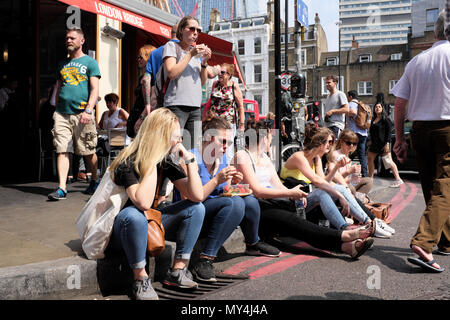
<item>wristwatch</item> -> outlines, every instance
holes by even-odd
[[[207,65],[205,65],[201,64],[202,69],[203,68],[207,68]]]
[[[192,158],[185,161],[185,165],[187,165],[191,163],[195,162],[195,157],[192,157]]]
[[[92,111],[88,109],[86,109],[83,111],[90,115],[92,115]]]

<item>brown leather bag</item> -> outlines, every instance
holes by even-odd
[[[374,215],[379,219],[383,220],[387,222],[388,222],[388,218],[390,213],[390,209],[392,205],[391,203],[369,203],[364,205],[371,211],[371,213]]]
[[[162,169],[158,179],[154,201],[151,208],[145,211],[144,214],[148,222],[147,252],[151,256],[157,256],[162,253],[165,249],[165,230],[162,224],[161,217],[161,212],[155,209],[158,203],[158,196],[160,184],[162,181]]]
[[[150,208],[144,212],[146,218],[148,222],[147,252],[151,256],[156,256],[162,253],[165,249],[165,230],[161,222],[161,212],[155,209]]]

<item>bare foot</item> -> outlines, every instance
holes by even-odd
[[[433,260],[433,256],[432,253],[428,253],[418,246],[416,245],[411,245],[411,247],[412,251],[428,262]],[[432,266],[439,269],[441,268],[438,263],[433,263]]]
[[[372,233],[371,228],[366,228],[366,226],[364,226],[351,230],[344,230],[342,233],[341,238],[343,242],[349,242],[353,241],[357,239],[365,239],[372,235],[370,234]]]

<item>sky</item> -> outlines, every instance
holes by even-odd
[[[314,24],[315,13],[318,13],[321,21],[321,24],[326,34],[328,43],[328,51],[338,51],[338,29],[335,23],[339,21],[339,0],[303,0],[308,7],[308,16],[309,24]],[[298,0],[288,0],[289,15],[288,17],[289,23],[289,27],[294,25],[295,12],[294,14],[294,1]],[[285,0],[280,0],[281,12],[281,17],[284,21],[285,10],[284,12]]]

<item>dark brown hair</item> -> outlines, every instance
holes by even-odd
[[[119,96],[117,94],[113,93],[108,93],[110,94],[105,95],[104,100],[105,98],[105,102],[112,102],[117,103],[119,100]]]
[[[183,28],[184,30],[187,26],[190,20],[195,20],[198,24],[198,20],[194,17],[192,16],[184,16],[178,23],[178,27],[177,29],[176,36],[181,42],[183,34]]]
[[[321,127],[317,128],[314,123],[308,123],[305,127],[305,132],[304,149],[307,150],[311,150],[320,146],[328,142],[328,137],[331,135],[334,140],[334,135],[331,130],[325,127]]]

